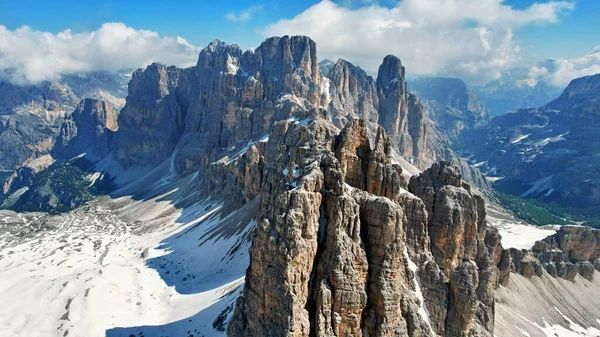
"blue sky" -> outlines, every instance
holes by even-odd
[[[0,15],[0,23],[13,38],[28,38],[32,33],[16,34],[17,28],[27,25],[32,31],[56,34],[69,29],[73,34],[97,31],[104,23],[117,22],[136,30],[148,30],[158,33],[160,37],[182,37],[191,45],[201,47],[218,38],[245,48],[254,48],[268,35],[303,34],[313,37],[318,43],[321,57],[344,57],[359,64],[372,73],[383,55],[390,53],[398,54],[412,70],[414,75],[454,75],[475,80],[501,76],[502,72],[512,67],[530,67],[534,61],[550,58],[578,60],[578,67],[593,71],[595,59],[582,61],[578,59],[600,45],[600,0],[537,1],[546,6],[541,10],[533,0],[446,0],[443,4],[455,6],[442,8],[438,0],[404,0],[400,2],[386,0],[296,1],[194,1],[190,0],[120,1],[81,1],[67,0],[57,1],[23,0],[19,1],[4,1]],[[166,57],[152,48],[155,55],[140,57],[139,62],[147,63],[150,58]],[[171,55],[164,62],[178,62],[192,57]],[[108,68],[105,61],[100,65],[77,59],[89,63],[88,68]],[[55,47],[43,45],[38,49],[58,54]],[[38,35],[29,46],[34,49],[41,43]],[[489,9],[495,18],[489,20],[484,8]],[[427,22],[428,16],[439,16],[437,21]],[[31,67],[23,61],[13,67]],[[451,45],[465,44],[461,51]],[[335,18],[320,29],[314,29],[331,19]],[[11,47],[0,45],[0,52]],[[18,54],[20,50],[13,50],[7,54]],[[165,41],[164,48],[172,48]],[[443,10],[448,10],[447,21]],[[24,75],[22,81],[30,80]]]
[[[0,23],[11,30],[27,24],[35,29],[56,33],[68,29],[78,32],[95,30],[105,22],[122,22],[134,28],[152,30],[164,35],[181,36],[193,44],[204,45],[217,38],[249,48],[256,47],[264,38],[257,31],[280,19],[293,17],[318,1],[301,0],[284,2],[280,1],[211,1],[175,0],[143,1],[139,0],[119,1],[84,1],[66,0],[58,1],[25,0],[21,1],[4,1],[0,15]],[[531,26],[516,31],[515,38],[522,41],[527,52],[545,57],[570,57],[580,55],[589,51],[600,44],[600,0],[578,0],[572,13],[564,16],[559,24],[543,24]],[[225,18],[227,13],[242,11],[257,5],[262,7],[246,22],[231,22]],[[516,8],[525,8],[537,1],[530,0],[509,0],[504,2]],[[344,6],[354,8],[364,5],[363,1],[336,1]],[[392,1],[380,1],[381,6],[391,7],[396,3]]]

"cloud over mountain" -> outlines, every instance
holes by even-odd
[[[62,74],[98,70],[117,70],[122,68],[143,66],[156,61],[181,66],[188,66],[195,63],[199,49],[180,37],[161,37],[155,32],[147,30],[137,30],[122,23],[105,23],[96,31],[77,33],[68,30],[55,34],[34,30],[27,25],[12,31],[0,25],[0,79],[19,84],[26,84],[55,79]]]
[[[388,54],[394,54],[400,57],[412,75],[432,75],[436,74],[482,80],[496,78],[505,70],[518,65],[521,60],[519,43],[513,38],[513,31],[527,25],[538,24],[550,24],[558,22],[563,14],[574,9],[574,3],[567,1],[553,1],[533,4],[525,9],[517,9],[505,4],[503,0],[434,0],[430,1],[404,0],[391,9],[374,4],[356,9],[349,9],[327,0],[323,0],[291,19],[284,19],[266,27],[262,32],[266,36],[290,34],[301,34],[310,36],[318,43],[320,54],[326,57],[342,57],[362,66],[373,73],[383,57]]]
[[[544,80],[558,87],[565,87],[572,79],[576,78],[600,73],[600,46],[594,49],[583,56],[571,58],[561,58],[549,60],[546,61],[540,65],[532,67],[528,75],[539,80]]]

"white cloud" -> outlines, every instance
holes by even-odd
[[[600,46],[583,56],[574,58],[564,58],[552,60],[546,62],[551,62],[553,70],[546,67],[537,68],[535,66],[530,73],[535,72],[535,68],[541,73],[534,77],[545,80],[559,87],[565,87],[572,79],[589,75],[592,75],[600,73]]]
[[[301,34],[312,37],[317,43],[321,57],[335,58],[342,57],[375,74],[384,55],[393,54],[401,58],[410,76],[432,75],[457,76],[470,80],[487,80],[499,77],[502,72],[521,64],[520,47],[513,37],[514,30],[526,25],[556,23],[563,13],[573,10],[574,4],[568,1],[553,1],[534,4],[524,9],[516,9],[504,4],[504,0],[403,0],[392,9],[373,4],[357,9],[347,9],[328,0],[324,0],[291,19],[281,20],[266,27],[262,32],[265,36]]]
[[[235,22],[246,22],[256,13],[262,10],[263,6],[261,5],[257,5],[250,7],[247,9],[236,14],[235,12],[230,12],[225,15],[225,18],[230,21]]]
[[[19,84],[36,83],[45,80],[55,80],[62,74],[98,70],[117,70],[122,68],[144,66],[156,61],[181,66],[189,66],[195,64],[200,48],[191,45],[181,37],[160,37],[156,32],[131,28],[122,23],[105,23],[97,31],[77,33],[68,30],[55,34],[34,30],[26,26],[11,31],[0,24],[0,79]]]

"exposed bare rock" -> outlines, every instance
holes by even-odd
[[[500,266],[502,270],[502,277],[505,281],[508,275],[507,256],[502,249],[498,232],[488,227],[485,220],[485,208],[483,198],[471,192],[470,186],[462,181],[458,168],[453,163],[441,162],[434,165],[420,175],[412,178],[409,184],[409,191],[424,201],[428,215],[428,230],[433,260],[428,262],[421,277],[424,288],[424,296],[435,319],[432,324],[438,333],[447,336],[490,335],[493,330],[494,312],[494,300],[493,291],[499,284]]]
[[[402,169],[397,165],[391,165],[391,144],[389,139],[382,128],[378,128],[374,143],[374,149],[371,149],[368,134],[367,124],[365,120],[360,119],[352,122],[340,134],[336,139],[335,150],[335,154],[341,165],[341,170],[345,177],[345,182],[354,187],[365,190],[372,194],[385,196],[391,199],[396,199],[400,192],[400,188],[406,187],[406,183],[402,175]]]
[[[353,120],[331,142],[330,133],[320,131],[321,118],[305,124],[289,121],[275,123],[265,149],[263,176],[261,183],[261,208],[250,254],[251,262],[246,277],[246,286],[228,329],[228,336],[434,336],[492,336],[494,299],[493,291],[498,285],[498,266],[504,262],[498,231],[486,228],[483,200],[470,192],[470,187],[463,182],[456,168],[448,163],[438,164],[410,182],[411,193],[404,190],[399,168],[391,164],[391,142],[381,127],[370,140],[368,122],[361,119]],[[447,226],[440,221],[443,216],[449,217],[451,225]],[[421,290],[425,303],[418,300]],[[430,253],[435,246],[438,253]]]
[[[382,130],[371,149],[365,120],[356,120],[342,131],[333,144],[318,135],[318,120],[305,126],[288,121],[275,123],[266,148],[264,177],[261,189],[262,200],[258,226],[255,233],[251,250],[251,265],[247,272],[244,298],[239,303],[228,333],[232,336],[334,336],[429,336],[428,326],[418,312],[419,302],[411,292],[414,288],[407,267],[408,263],[404,241],[404,229],[406,218],[420,218],[414,215],[405,216],[402,207],[397,201],[400,189],[398,182],[383,178],[377,185],[372,180],[382,178],[372,172],[396,172],[389,155],[389,141]],[[299,172],[293,179],[283,173],[292,167]],[[375,192],[380,194],[369,193],[368,186]],[[424,211],[423,206],[414,209]]]
[[[541,262],[548,273],[553,276],[573,280],[577,273],[590,280],[594,277],[594,271],[599,264],[600,252],[600,231],[591,228],[582,226],[562,226],[555,234],[536,242],[531,253]]]
[[[512,263],[511,267],[512,271],[521,274],[527,278],[531,278],[533,276],[541,276],[543,271],[542,265],[538,259],[530,252],[526,250],[522,250],[511,248],[510,251]]]
[[[104,158],[109,152],[109,147],[115,132],[118,128],[117,115],[113,110],[112,106],[104,101],[93,99],[84,99],[78,105],[74,112],[66,118],[62,125],[59,137],[53,151],[54,156],[58,158],[67,159],[84,153],[88,156],[98,158]]]
[[[412,151],[414,160],[418,166],[423,167],[432,160],[428,144],[432,142],[433,139],[429,137],[430,128],[426,122],[426,118],[423,106],[416,96],[412,94],[408,94],[408,133],[411,137],[413,146]]]
[[[333,88],[331,96],[331,101],[329,105],[330,113],[334,116],[333,123],[337,126],[341,128],[347,124],[350,120],[357,118],[363,118],[372,123],[377,124],[378,120],[379,99],[374,79],[363,70],[340,58],[327,75]]]
[[[429,224],[429,232],[431,239],[433,256],[442,269],[449,275],[449,270],[457,268],[463,260],[474,260],[477,246],[477,239],[478,227],[482,225],[485,220],[485,212],[477,213],[482,209],[477,205],[484,202],[481,198],[472,194],[463,185],[460,175],[456,167],[444,162],[432,166],[426,173],[410,180],[409,191],[425,200],[430,215]]]
[[[65,118],[69,116],[77,107],[78,103],[85,98],[94,98],[106,101],[117,110],[121,108],[127,93],[126,88],[129,77],[122,73],[104,72],[88,72],[76,74],[65,74],[57,81],[45,81],[35,84],[14,84],[0,79],[0,170],[16,170],[27,165],[32,161],[51,152],[60,133],[60,128]]]
[[[170,157],[179,139],[183,126],[183,113],[176,97],[175,91],[181,71],[175,67],[168,67],[156,63],[151,65],[144,71],[138,69],[133,73],[125,106],[121,112],[118,119],[119,130],[112,145],[112,149],[118,162],[125,167],[155,165]]]
[[[405,76],[405,69],[398,58],[391,55],[385,57],[383,62],[379,69],[376,83],[379,96],[379,122],[390,136],[393,142],[398,147],[399,152],[402,156],[409,157],[413,155],[413,140],[409,133],[408,116],[408,109],[407,94]]]

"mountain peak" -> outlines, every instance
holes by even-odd
[[[377,79],[377,85],[385,85],[393,81],[402,79],[404,81],[405,73],[405,69],[402,65],[401,60],[397,57],[393,55],[388,55],[383,59],[383,63],[380,65],[378,72]]]

